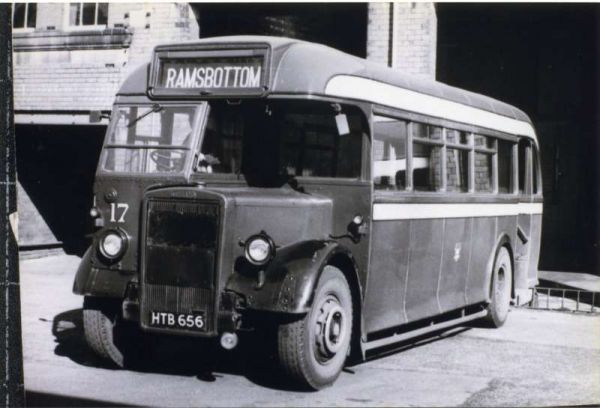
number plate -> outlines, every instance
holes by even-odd
[[[149,324],[151,327],[170,328],[198,331],[205,331],[205,317],[203,312],[191,313],[192,314],[182,313],[176,313],[152,311],[149,314]]]

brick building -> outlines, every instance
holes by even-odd
[[[288,36],[322,43],[415,75],[433,78],[512,103],[529,113],[537,125],[543,158],[544,191],[546,198],[541,268],[597,272],[598,244],[597,240],[596,181],[594,173],[579,166],[581,156],[592,163],[597,140],[594,104],[597,79],[598,6],[504,5],[491,6],[423,3],[277,3],[147,3],[16,3],[14,8],[13,29],[16,124],[21,248],[62,246],[69,252],[79,253],[85,246],[91,202],[91,184],[107,120],[95,125],[89,122],[90,111],[110,112],[113,96],[126,75],[147,59],[154,44],[223,35],[254,34]],[[482,157],[480,177],[485,180],[486,158]],[[569,140],[559,137],[569,133]]]
[[[89,123],[90,111],[110,112],[115,93],[128,74],[147,59],[154,45],[163,42],[196,39],[199,35],[198,23],[189,4],[161,3],[17,3],[14,8],[13,25],[15,122],[18,141],[20,237],[21,248],[64,245],[68,251],[79,252],[84,244],[81,239],[86,232],[86,213],[90,206],[91,193],[90,184],[106,124],[106,118],[100,125]]]

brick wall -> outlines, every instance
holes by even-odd
[[[16,111],[41,111],[100,110],[109,109],[123,77],[123,67],[127,64],[126,53],[121,49],[114,50],[89,50],[29,52],[15,53],[15,81],[14,85],[15,107]]]
[[[62,5],[59,5],[51,3],[37,3],[36,30],[48,30],[53,28],[56,29],[60,29],[63,24],[65,11]]]
[[[128,51],[128,68],[126,72],[130,72],[143,63],[148,61],[154,46],[163,43],[186,41],[199,38],[199,27],[195,15],[188,3],[111,3],[109,11],[109,21],[126,26],[133,33],[131,45]]]
[[[89,110],[110,110],[116,93],[121,83],[132,70],[149,59],[153,47],[159,43],[191,40],[199,37],[199,27],[193,12],[188,3],[109,3],[107,28],[94,27],[88,30],[72,29],[68,27],[68,3],[39,3],[35,31],[14,31],[14,87],[15,109],[18,113],[47,113],[53,115],[55,123],[72,124],[72,111],[82,111],[84,118]],[[18,195],[20,246],[53,244],[61,240],[38,211],[47,204],[43,197],[31,197],[19,182]],[[16,133],[17,145],[20,137],[27,138],[17,122]],[[63,157],[46,157],[46,162],[69,160]],[[16,157],[18,162],[40,160],[33,157]],[[80,127],[81,135],[87,134],[87,127]]]
[[[391,3],[382,3],[376,2],[368,4],[367,46],[367,59],[381,63],[389,66],[391,63],[391,58],[389,46],[391,41],[390,35],[391,21],[390,11],[391,9]]]
[[[410,74],[431,78],[435,78],[437,31],[437,19],[433,3],[396,3],[370,3],[368,9],[367,52],[368,59],[393,67]]]
[[[39,7],[36,32],[15,32],[14,72],[15,76],[15,110],[20,111],[31,111],[108,110],[120,85],[130,71],[149,59],[153,47],[159,43],[190,40],[198,37],[199,28],[192,10],[187,3],[110,3],[107,30],[92,29],[87,37],[74,43],[74,39],[82,38],[82,30],[68,31],[65,27],[68,10],[66,3],[41,3]],[[114,41],[117,32],[123,36],[123,41]]]

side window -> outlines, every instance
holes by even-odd
[[[519,194],[527,194],[527,188],[526,183],[528,172],[527,166],[529,165],[527,158],[527,151],[529,143],[527,140],[521,140],[518,145],[518,170]]]
[[[443,146],[442,127],[428,125],[419,123],[411,123],[413,140],[413,158],[412,162],[413,176],[413,186],[415,191],[439,191],[443,185],[442,178],[442,150]]]
[[[288,173],[299,176],[314,177],[360,178],[361,162],[361,154],[364,124],[360,114],[351,108],[343,114],[347,129],[347,133],[340,134],[336,124],[336,117],[328,112],[312,113],[308,112],[299,114],[287,113],[283,115],[280,130],[284,144],[282,153]]]
[[[406,177],[406,152],[407,122],[387,117],[379,116],[374,116],[374,131],[372,147],[373,153],[373,178],[375,189],[392,190],[404,190]]]
[[[494,140],[488,137],[481,135],[474,135],[475,151],[475,161],[474,165],[475,181],[475,192],[493,192],[493,174],[492,170],[493,162],[493,156]]]
[[[446,150],[446,190],[449,192],[468,192],[469,185],[468,181],[469,169],[469,151],[471,148],[469,142],[468,134],[457,130],[447,129],[446,134],[447,149]]]
[[[498,149],[497,153],[498,157],[498,193],[512,193],[511,182],[513,172],[512,157],[512,143],[504,140],[498,140]]]
[[[532,191],[534,195],[541,193],[541,186],[539,182],[539,164],[537,148],[531,143],[532,159]]]

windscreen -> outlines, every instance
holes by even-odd
[[[361,173],[361,162],[362,140],[367,131],[367,125],[364,116],[358,108],[314,101],[277,101],[261,102],[254,100],[233,104],[215,101],[210,103],[210,113],[202,143],[198,172],[202,173],[243,175],[249,184],[271,186],[295,176],[334,178],[359,178]]]
[[[112,122],[101,160],[101,169],[108,172],[133,173],[178,173],[183,172],[194,145],[194,138],[197,133],[196,126],[198,116],[205,106],[163,106],[156,104],[149,106],[118,106],[113,114]]]

